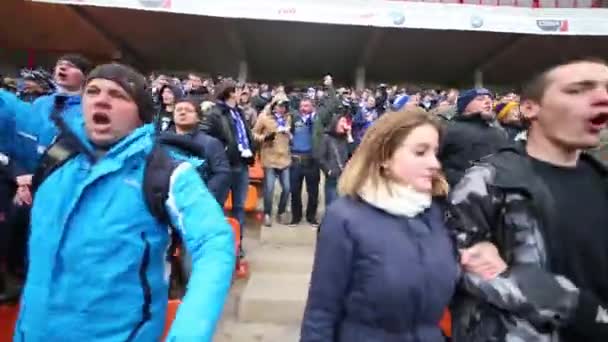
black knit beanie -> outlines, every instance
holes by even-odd
[[[127,92],[137,105],[140,119],[145,123],[149,123],[153,121],[154,115],[154,104],[151,96],[147,89],[145,77],[140,74],[131,67],[120,64],[114,63],[101,65],[95,68],[88,76],[85,85],[94,79],[106,79],[117,83]]]
[[[77,68],[84,74],[82,75],[87,75],[91,70],[93,66],[91,62],[85,57],[81,55],[77,54],[66,54],[58,59],[58,62],[62,61],[66,61],[72,64]]]

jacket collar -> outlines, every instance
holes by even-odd
[[[69,105],[79,105],[81,104],[82,96],[79,94],[71,94],[59,93],[55,93],[51,95],[53,96],[51,97],[65,97],[66,99],[66,104]]]
[[[147,124],[138,128],[131,133],[116,144],[107,152],[106,157],[115,158],[121,160],[127,159],[133,155],[146,150],[151,147],[151,143],[154,133],[154,128],[152,124]]]
[[[485,125],[489,125],[492,121],[491,119],[486,119],[482,117],[480,113],[472,113],[474,114],[466,115],[460,114],[455,116],[452,120],[454,121],[465,122],[471,122]]]
[[[500,149],[497,153],[481,159],[479,163],[490,163],[494,168],[496,173],[494,178],[493,185],[501,188],[522,189],[526,190],[535,188],[537,184],[537,178],[533,170],[530,158],[527,153],[524,140]],[[588,163],[601,174],[604,179],[608,182],[608,168],[594,156],[584,151],[580,156],[580,160]]]
[[[122,162],[135,154],[145,151],[150,148],[154,133],[154,124],[146,124],[136,129],[113,146],[106,153],[101,159],[113,158]],[[74,132],[80,141],[89,152],[94,155],[95,148],[86,135],[84,127],[82,129]]]

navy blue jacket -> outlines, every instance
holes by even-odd
[[[207,188],[220,204],[223,206],[226,196],[229,190],[230,172],[230,164],[223,144],[217,139],[197,129],[186,134],[191,140],[193,144],[200,147],[205,158],[204,163],[207,163],[205,179]],[[171,134],[175,134],[175,128],[170,129]],[[183,156],[174,155],[175,159],[179,159]],[[196,161],[190,160],[195,165],[199,164]]]
[[[230,164],[224,147],[221,142],[217,139],[198,130],[197,130],[189,135],[193,137],[194,142],[203,146],[208,165],[209,177],[206,184],[209,190],[219,202],[221,206],[223,206],[225,198],[224,194],[228,192],[230,178]]]
[[[328,209],[322,223],[317,247],[308,300],[302,325],[301,342],[367,342],[371,341],[394,342],[444,342],[438,323],[454,292],[458,272],[454,249],[443,222],[443,211],[436,205],[415,218],[400,217],[389,214],[358,199],[343,197],[334,202]]]

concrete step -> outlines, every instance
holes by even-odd
[[[313,246],[316,244],[317,232],[317,228],[313,228],[312,226],[306,224],[302,224],[295,227],[290,227],[276,223],[271,227],[262,226],[260,233],[260,241],[265,244],[286,245],[296,245]]]
[[[298,324],[301,322],[304,310],[310,282],[310,274],[278,274],[254,272],[249,279],[240,299],[239,305],[238,318],[240,322],[249,323]]]
[[[224,321],[218,328],[213,341],[216,342],[298,342],[300,334],[300,325],[283,325],[271,324],[249,323],[245,323],[234,321]]]
[[[249,253],[248,258],[251,272],[273,273],[278,274],[292,273],[309,274],[312,272],[312,268],[314,257],[314,246],[289,246],[281,245],[263,244],[256,249]]]

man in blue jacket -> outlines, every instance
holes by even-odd
[[[70,128],[81,150],[48,175],[37,189],[31,214],[31,232],[29,242],[29,266],[20,313],[14,336],[14,341],[159,341],[163,331],[168,291],[168,277],[165,260],[170,238],[167,228],[152,215],[142,195],[147,160],[154,146],[153,103],[145,88],[145,79],[130,68],[116,64],[100,66],[91,72],[84,88],[82,105],[84,125]],[[187,291],[166,341],[210,341],[227,297],[235,262],[234,237],[221,209],[191,164],[185,162],[178,165],[171,175],[164,207],[174,228],[192,257],[192,270]]]
[[[82,88],[86,74],[90,71],[91,63],[85,58],[79,55],[66,55],[58,59],[54,72],[54,80],[59,88],[56,93],[38,98],[29,106],[24,106],[22,102],[14,104],[18,107],[14,110],[17,133],[16,152],[18,159],[22,162],[23,172],[31,175],[37,167],[39,159],[58,133],[57,129],[51,118],[51,113],[56,110],[60,112],[67,125],[71,127],[82,126],[83,122],[80,105]],[[57,103],[57,97],[65,98],[60,107]]]
[[[5,274],[7,268],[8,256],[8,239],[9,227],[7,222],[8,218],[9,209],[12,203],[13,197],[17,189],[15,180],[13,160],[14,142],[14,122],[12,114],[5,98],[0,96],[0,303],[13,297],[6,289]]]

